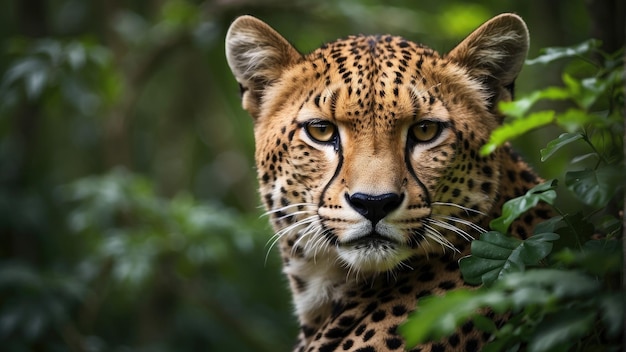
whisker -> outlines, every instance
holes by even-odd
[[[470,212],[486,216],[487,214],[481,211],[462,206],[458,204],[447,202],[434,202],[430,204],[434,206],[434,205],[449,206],[454,207]]]
[[[430,238],[442,246],[442,247],[451,249],[452,250],[458,252],[460,252],[457,248],[436,229],[431,226],[427,224],[424,224],[426,231],[425,231],[429,238]]]
[[[470,241],[474,239],[474,237],[470,235],[466,232],[460,229],[459,228],[445,222],[430,218],[429,217],[428,222],[432,224],[451,231],[454,232],[459,235],[464,239],[467,241]]]
[[[316,220],[318,216],[314,215],[313,215],[298,221],[280,230],[273,235],[268,241],[268,242],[281,237],[285,234],[290,232],[295,229],[295,228],[312,222]]]
[[[304,214],[315,214],[315,211],[313,210],[301,210],[303,211],[299,211],[288,213],[282,216],[275,219],[276,220],[281,220],[294,216]]]
[[[313,203],[294,203],[275,209],[269,210],[260,215],[260,217],[262,217],[281,212],[286,212],[288,209],[296,207],[303,207],[310,206],[314,207],[317,205]]]
[[[299,244],[304,238],[313,236],[320,231],[321,225],[318,223],[319,219],[316,215],[315,218],[310,221],[306,228],[300,231],[300,236],[292,246],[292,256],[297,247],[298,248]],[[306,243],[304,249],[310,248],[310,243]]]
[[[432,216],[441,218],[455,222],[457,222],[467,226],[471,228],[480,233],[483,233],[487,232],[485,229],[478,225],[470,221],[463,219],[451,216],[442,215],[436,214],[432,214]]]
[[[265,260],[265,264],[266,264],[270,253],[273,248],[278,242],[280,238],[293,231],[299,227],[306,226],[302,232],[304,232],[318,219],[317,215],[312,215],[312,216],[305,218],[294,223],[280,230],[273,235],[268,241],[266,246],[270,245],[266,253]]]

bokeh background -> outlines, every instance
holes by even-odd
[[[442,53],[449,50],[482,22],[501,12],[517,12],[527,21],[532,37],[529,57],[538,56],[540,47],[573,45],[592,37],[603,39],[608,52],[623,46],[623,3],[619,0],[532,0],[440,1],[308,0],[282,1],[240,0],[194,1],[190,0],[3,0],[0,15],[0,285],[0,351],[287,351],[292,344],[297,330],[276,250],[267,252],[271,232],[259,206],[253,162],[252,121],[239,106],[238,86],[231,76],[224,57],[224,36],[230,22],[239,14],[253,14],[269,23],[305,53],[334,38],[356,33],[393,33],[428,45]],[[538,149],[559,132],[547,129],[513,142],[516,148],[547,178],[562,173],[569,160],[566,154],[551,159],[549,164],[540,163]],[[526,67],[516,84],[519,95],[562,81],[559,65]]]

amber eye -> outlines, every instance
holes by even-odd
[[[424,143],[429,142],[438,137],[441,132],[442,128],[442,123],[435,121],[424,120],[419,122],[411,127],[410,131],[410,135],[416,142],[420,143]]]
[[[331,142],[335,139],[337,131],[337,127],[333,124],[327,121],[313,121],[305,124],[305,129],[308,135],[314,140],[321,143],[327,143]]]

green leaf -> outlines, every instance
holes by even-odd
[[[544,162],[559,149],[573,142],[583,138],[583,135],[580,133],[562,133],[557,139],[553,140],[548,143],[546,148],[540,150],[541,157],[541,161]]]
[[[555,254],[554,259],[563,264],[579,268],[594,275],[607,275],[611,273],[616,273],[621,270],[623,261],[620,241],[603,239],[601,240],[591,240],[586,242],[583,246],[582,250],[573,250],[567,248]]]
[[[555,119],[557,124],[564,129],[573,133],[580,130],[586,126],[590,125],[601,125],[603,119],[595,115],[578,108],[570,108],[564,112],[557,114]]]
[[[543,222],[536,225],[534,229],[534,234],[551,233],[555,233],[557,229],[558,229],[566,225],[563,222],[563,216],[556,216]]]
[[[538,325],[530,339],[528,346],[528,352],[558,351],[566,351],[576,340],[584,335],[588,332],[595,320],[595,312],[587,310],[575,309],[570,309],[561,311],[547,318]]]
[[[498,282],[499,287],[506,290],[516,290],[522,287],[535,287],[547,290],[556,299],[562,300],[571,298],[586,299],[595,294],[600,288],[599,282],[589,276],[577,271],[571,270],[549,269],[532,269],[522,273],[513,273],[508,275]]]
[[[510,123],[504,124],[493,131],[487,144],[482,147],[480,151],[481,156],[487,155],[494,151],[499,146],[512,139],[524,134],[533,129],[547,125],[553,122],[555,113],[554,111],[539,111],[528,116],[522,119],[517,119]]]
[[[552,250],[553,245],[552,242],[559,239],[559,235],[552,233],[540,233],[532,236],[526,240],[520,245],[524,247],[524,257],[523,257],[525,265],[535,265],[539,263],[542,259],[548,256]]]
[[[400,333],[404,336],[408,347],[411,347],[424,342],[439,339],[454,332],[455,328],[462,322],[475,313],[478,306],[473,298],[479,293],[465,289],[450,291],[441,297],[435,296],[427,297],[419,300],[417,310],[399,328]]]
[[[604,207],[616,194],[617,189],[621,186],[624,178],[624,173],[621,167],[614,165],[609,165],[594,170],[588,169],[581,171],[577,171],[567,172],[565,176],[565,183],[567,187],[579,200],[588,205],[596,207]]]
[[[514,257],[511,262],[507,263],[507,261],[514,251],[522,241],[511,237],[508,237],[496,232],[488,232],[481,235],[480,239],[472,241],[471,246],[472,255],[463,258],[459,261],[460,269],[465,281],[472,284],[482,284],[489,285],[496,281],[505,271],[519,271],[523,269],[523,265]]]
[[[526,211],[537,205],[539,201],[543,201],[551,205],[556,197],[555,191],[557,184],[557,180],[551,180],[534,187],[524,195],[507,201],[503,206],[502,215],[490,222],[490,227],[494,230],[498,231],[502,233],[506,233],[511,223]]]
[[[568,47],[553,47],[545,48],[541,51],[542,55],[538,56],[537,58],[526,60],[526,65],[542,64],[546,64],[563,58],[567,58],[579,56],[588,53],[602,45],[600,41],[596,39],[591,39],[577,45]]]
[[[580,244],[588,240],[594,232],[594,225],[588,222],[581,211],[573,214],[564,215],[561,225],[564,226],[559,226],[553,231],[559,234],[561,238],[557,245],[558,248],[564,248],[568,247],[572,248],[576,248],[580,247]]]
[[[615,292],[613,293],[607,293],[600,296],[597,300],[599,308],[600,318],[607,330],[607,334],[611,337],[617,337],[624,327],[624,307],[625,303],[623,294],[619,292]]]
[[[553,100],[562,100],[571,98],[571,91],[565,88],[552,86],[541,90],[535,91],[527,96],[518,98],[512,101],[503,101],[499,103],[499,109],[501,113],[519,119],[523,117],[537,101],[544,99]]]
[[[476,328],[482,331],[490,333],[497,331],[497,327],[493,320],[486,317],[482,315],[475,315],[472,319]]]
[[[502,314],[510,309],[511,301],[505,292],[500,290],[489,291],[480,289],[476,290],[461,289],[446,292],[443,296],[430,296],[419,300],[417,308],[399,328],[399,332],[405,337],[407,347],[411,347],[424,342],[438,340],[453,333],[457,327],[471,319],[478,323],[486,331],[493,331],[495,327],[493,322],[489,323],[486,319],[479,317],[481,308],[488,307],[498,314]]]
[[[526,266],[535,265],[549,254],[552,248],[552,241],[558,239],[558,235],[551,233],[547,233],[534,236],[524,241],[492,231],[482,234],[480,238],[471,242],[471,255],[461,259],[459,263],[464,280],[472,284],[479,284],[490,285],[507,273],[523,271]]]

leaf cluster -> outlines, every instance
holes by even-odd
[[[624,85],[622,53],[608,55],[599,50],[599,42],[590,40],[573,47],[547,49],[538,58],[526,61],[528,65],[545,64],[565,58],[584,63],[568,67],[563,76],[563,86],[543,89],[512,102],[501,103],[500,108],[509,117],[505,124],[495,131],[481,152],[486,155],[506,141],[539,127],[556,125],[565,131],[540,150],[542,162],[548,161],[558,151],[568,149],[575,155],[570,164],[586,166],[566,171],[561,180],[553,180],[540,184],[521,196],[504,203],[501,217],[490,221],[491,231],[483,234],[471,244],[471,255],[461,259],[459,263],[464,280],[470,284],[483,286],[474,290],[462,289],[420,300],[416,311],[400,329],[410,346],[446,336],[470,319],[480,329],[493,335],[484,351],[559,351],[620,350],[620,335],[624,328],[624,295],[620,283],[623,266],[622,225],[615,208],[623,209],[624,172],[623,157],[623,133]],[[540,202],[551,206],[558,215],[537,225],[532,236],[524,241],[506,234],[511,223]],[[580,212],[569,214],[556,207],[555,201],[564,192],[558,188],[558,183],[564,183],[568,192],[581,203]],[[529,111],[540,101],[565,101],[570,104],[562,110]],[[580,142],[586,145],[589,152],[577,153],[572,147]],[[504,318],[499,325],[494,322],[493,316]],[[593,61],[600,56],[601,62]]]

